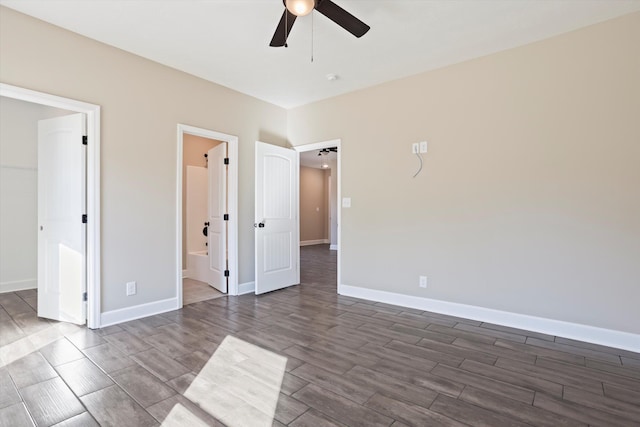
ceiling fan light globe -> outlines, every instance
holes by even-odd
[[[285,4],[290,13],[297,16],[304,16],[309,14],[314,9],[315,5],[315,0],[286,0]]]

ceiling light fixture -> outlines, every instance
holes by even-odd
[[[285,0],[285,6],[289,12],[296,16],[305,16],[309,14],[314,9],[315,5],[315,0]]]

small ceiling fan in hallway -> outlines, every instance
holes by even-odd
[[[310,13],[315,9],[334,22],[358,38],[361,37],[369,31],[370,27],[366,24],[330,0],[283,0],[285,9],[270,44],[273,47],[287,47],[287,39],[295,21],[298,16],[304,16]]]

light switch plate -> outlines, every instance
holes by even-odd
[[[345,208],[350,208],[351,206],[351,198],[348,198],[346,197],[342,199],[342,207]]]

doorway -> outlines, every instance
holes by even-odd
[[[300,196],[301,206],[300,210],[301,256],[301,278],[309,277],[311,273],[319,273],[315,269],[322,264],[325,271],[332,270],[330,265],[335,258],[337,272],[335,285],[337,293],[337,287],[340,282],[340,215],[339,201],[341,196],[340,174],[341,162],[341,140],[337,139],[323,142],[293,147],[300,153]],[[303,196],[305,191],[309,197]],[[333,251],[337,252],[334,257]],[[309,192],[316,193],[315,196]],[[309,269],[314,271],[304,271]]]
[[[82,274],[86,279],[86,296],[82,292],[79,288],[73,298],[83,305],[82,300],[86,300],[86,323],[89,328],[100,328],[100,204],[100,176],[99,172],[100,156],[100,107],[95,105],[30,90],[5,84],[0,84],[0,97],[36,104],[41,106],[52,107],[74,113],[83,113],[86,118],[86,217],[79,218],[78,222],[86,220],[86,255],[79,265],[86,270]],[[77,143],[83,144],[82,138]],[[84,315],[80,322],[85,322]]]
[[[178,124],[178,136],[177,241],[177,267],[176,288],[179,308],[186,304],[213,298],[222,294],[237,295],[238,288],[237,235],[237,168],[238,138],[215,131]]]

